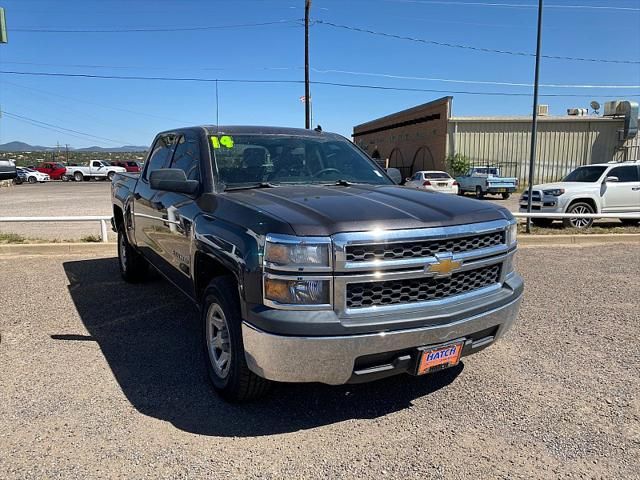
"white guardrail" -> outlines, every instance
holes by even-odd
[[[7,222],[31,222],[35,223],[40,222],[81,222],[100,221],[100,233],[101,241],[105,243],[108,241],[108,231],[107,222],[110,222],[112,216],[59,216],[55,217],[0,217],[0,223]],[[577,214],[563,213],[548,213],[534,212],[530,213],[522,212],[511,212],[514,217],[519,218],[548,218],[552,219],[573,218],[598,219],[599,218],[625,219],[635,219],[640,218],[640,212],[622,213]]]
[[[107,222],[110,222],[112,216],[53,216],[49,217],[0,217],[0,223],[7,222],[16,222],[14,223],[23,222],[33,223],[42,222],[81,222],[100,221],[100,233],[101,241],[105,244],[108,240],[108,231]]]

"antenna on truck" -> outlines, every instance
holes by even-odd
[[[216,79],[215,83],[216,103],[216,133],[218,133],[219,119],[219,103],[218,84],[218,79]]]

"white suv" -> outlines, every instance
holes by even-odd
[[[585,214],[590,213],[631,213],[638,212],[638,219],[620,219],[624,224],[635,225],[640,221],[640,161],[595,164],[579,167],[566,176],[561,182],[538,185],[534,185],[532,193],[532,212],[567,213]],[[567,218],[563,220],[565,227],[586,228],[592,225],[593,219]],[[549,226],[554,219],[541,218],[536,218],[531,220],[537,226]],[[520,212],[527,212],[528,192],[524,192],[520,199]]]

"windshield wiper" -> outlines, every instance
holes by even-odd
[[[242,190],[253,189],[270,188],[274,188],[278,187],[278,185],[267,182],[260,182],[258,183],[249,185],[233,187],[228,187],[230,188],[225,187],[224,191],[231,191]]]

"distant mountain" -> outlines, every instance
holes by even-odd
[[[23,142],[17,141],[14,141],[3,144],[0,144],[0,151],[11,152],[37,151],[47,151],[51,150],[50,148],[41,146],[33,146]]]
[[[112,147],[108,147],[108,148],[96,146],[91,147],[76,149],[73,151],[80,152],[137,152],[145,151],[149,148],[145,146],[132,146]]]
[[[48,147],[33,145],[18,141],[14,141],[3,144],[0,144],[0,151],[9,152],[41,151],[55,151],[57,147]],[[104,147],[93,146],[91,147],[76,149],[70,148],[71,151],[82,152],[103,152],[107,153],[112,152],[138,152],[145,151],[149,148],[146,146],[133,146],[111,147],[106,148]],[[64,150],[64,148],[60,148],[60,150]]]

